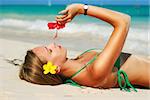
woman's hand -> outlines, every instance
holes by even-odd
[[[73,20],[72,19],[77,15],[82,13],[81,12],[83,8],[82,9],[83,4],[73,4],[69,5],[66,9],[59,12],[59,14],[62,14],[55,17],[57,18],[55,20],[60,24],[64,24],[69,22]]]

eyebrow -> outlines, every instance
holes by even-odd
[[[48,51],[49,51],[48,48],[44,46],[44,48]]]

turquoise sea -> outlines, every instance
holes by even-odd
[[[46,5],[48,6],[40,5],[2,5],[4,6],[0,6],[0,16],[1,20],[3,18],[10,18],[28,20],[38,19],[49,20],[53,20],[53,17],[58,14],[58,12],[64,9],[65,9],[66,6],[64,5],[52,5],[50,6]],[[132,5],[126,6],[128,5],[123,6],[119,5],[121,6],[116,5],[118,6],[105,5],[107,6],[100,6],[102,7],[114,10],[128,14],[131,16],[133,21],[135,21],[139,18],[141,18],[141,21],[146,21],[148,20],[149,12],[149,6]],[[80,21],[94,21],[92,20],[88,20],[88,18],[84,18]]]
[[[1,5],[0,8],[0,38],[7,38],[11,39],[14,38],[19,40],[28,41],[32,41],[34,37],[35,38],[39,40],[37,41],[42,41],[42,39],[40,38],[47,39],[44,37],[50,35],[50,38],[52,35],[50,34],[55,32],[53,31],[48,30],[47,25],[48,22],[53,21],[58,12],[62,10],[67,6],[63,5],[53,5],[49,6],[39,5]],[[125,51],[141,54],[148,55],[148,47],[149,49],[148,42],[148,33],[149,11],[149,6],[134,5],[124,6],[119,6],[103,5],[105,6],[100,6],[102,7],[121,12],[125,13],[131,16],[131,26],[127,40],[127,41],[124,48]],[[59,36],[63,38],[67,38],[68,40],[66,41],[72,41],[78,39],[80,39],[82,35],[83,36],[87,38],[85,38],[80,40],[81,42],[89,40],[88,41],[91,46],[93,41],[94,42],[94,46],[98,46],[99,41],[92,38],[97,38],[98,35],[102,37],[102,39],[103,43],[100,45],[102,48],[108,39],[113,29],[110,25],[106,23],[95,18],[90,17],[82,15],[80,15],[75,18],[72,22],[67,24],[67,25],[64,29],[59,31],[60,35]],[[86,47],[89,47],[88,46],[87,42],[85,45],[87,45]],[[138,46],[138,50],[136,50],[137,48]],[[72,39],[69,38],[72,37]]]

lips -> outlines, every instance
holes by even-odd
[[[61,45],[58,45],[59,48],[61,48]]]

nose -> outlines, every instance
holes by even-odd
[[[52,43],[48,45],[47,48],[52,50],[53,48],[57,47],[62,48],[62,46],[60,45],[54,44],[56,43]]]
[[[48,45],[47,48],[50,49],[54,48],[55,47],[55,43],[52,43]]]

